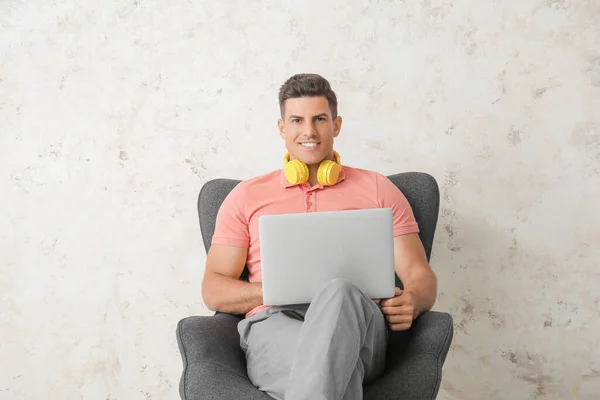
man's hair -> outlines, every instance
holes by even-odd
[[[296,74],[288,79],[281,87],[279,93],[279,103],[282,120],[285,115],[285,101],[291,98],[310,97],[318,97],[322,96],[327,99],[332,116],[335,120],[337,116],[337,98],[328,81],[318,74]]]

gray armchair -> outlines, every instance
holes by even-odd
[[[180,395],[183,400],[224,400],[235,399],[254,400],[271,398],[253,386],[247,377],[245,357],[239,345],[237,324],[243,316],[220,313],[210,316],[194,316],[182,319],[178,324],[176,333],[183,364],[183,370],[180,381]],[[453,319],[448,313],[429,311],[417,318],[409,331],[390,332],[387,354],[386,370],[382,377],[364,388],[364,399],[435,399],[440,387],[442,370],[453,336]],[[439,190],[435,179],[428,174],[411,172],[396,174],[388,177],[405,195],[412,207],[420,227],[420,237],[429,260],[439,211]],[[208,251],[215,226],[217,212],[224,198],[241,181],[226,179],[216,179],[206,183],[200,191],[198,202],[200,224],[205,250]],[[396,277],[398,287],[402,287],[400,280]],[[245,273],[241,279],[248,279]]]

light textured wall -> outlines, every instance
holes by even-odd
[[[453,313],[457,333],[446,365],[440,399],[598,399],[600,395],[600,209],[600,3],[594,0],[416,1],[245,2],[241,1],[1,1],[0,7],[0,399],[176,399],[181,364],[174,335],[176,322],[185,316],[208,313],[199,294],[204,260],[195,207],[197,192],[208,179],[219,177],[247,178],[280,167],[284,147],[276,131],[278,88],[287,77],[296,72],[318,72],[329,78],[339,96],[344,125],[337,147],[345,163],[389,174],[409,170],[427,171],[438,179],[443,199],[432,262],[441,282],[437,309]]]

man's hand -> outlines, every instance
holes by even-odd
[[[415,311],[415,304],[413,296],[410,291],[404,291],[396,287],[394,297],[387,299],[383,299],[379,301],[379,305],[383,313],[385,318],[389,324],[391,329],[395,331],[408,330],[411,326],[416,314]]]

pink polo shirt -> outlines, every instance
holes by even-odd
[[[387,177],[376,172],[344,166],[337,183],[331,187],[318,184],[312,187],[307,183],[300,185],[292,185],[286,180],[283,170],[277,170],[262,176],[243,181],[236,186],[225,199],[218,212],[212,244],[234,246],[248,248],[247,266],[250,282],[262,282],[258,221],[260,216],[271,214],[298,213],[375,208],[391,208],[393,213],[394,236],[419,232],[411,207],[403,194]],[[268,307],[263,305],[248,312],[246,318]]]

